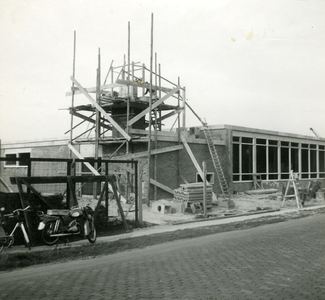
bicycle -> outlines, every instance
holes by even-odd
[[[3,206],[0,210],[0,225],[1,227],[5,223],[3,219],[5,217],[12,218],[16,218],[17,222],[14,228],[10,234],[5,236],[0,236],[0,254],[5,246],[9,248],[14,244],[14,234],[17,228],[20,227],[23,233],[23,234],[25,241],[27,247],[31,250],[29,238],[24,224],[24,211],[26,211],[31,207],[29,206],[28,206],[24,209],[18,209],[14,210],[11,214],[2,214],[5,209]]]

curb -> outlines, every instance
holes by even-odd
[[[159,225],[151,227],[135,229],[130,232],[116,235],[97,237],[97,243],[104,243],[143,236],[152,235],[167,232],[171,232],[179,230],[221,225],[226,224],[256,219],[263,217],[281,215],[307,210],[311,210],[325,208],[324,204],[319,206],[307,207],[300,209],[271,210],[265,211],[260,211],[247,214],[236,215],[217,217],[215,218],[199,219],[191,221],[178,222],[170,225]],[[65,249],[73,247],[77,247],[90,244],[87,239],[83,239],[67,244],[57,244],[54,246],[38,246],[32,247],[30,251],[23,245],[17,245],[10,249],[5,248],[2,252],[8,254],[45,251],[60,249]]]

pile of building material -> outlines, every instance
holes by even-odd
[[[189,183],[185,184],[181,184],[179,188],[174,190],[174,200],[183,202],[185,208],[185,212],[201,213],[203,209],[204,193],[204,187],[203,183]],[[206,193],[207,209],[212,209],[212,185],[207,184],[206,189]]]

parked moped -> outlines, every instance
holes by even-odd
[[[37,229],[42,231],[42,238],[45,244],[50,245],[54,245],[58,241],[60,237],[66,237],[75,235],[79,235],[83,238],[87,238],[90,243],[95,243],[97,237],[92,208],[87,205],[84,207],[73,207],[70,209],[53,209],[47,210],[47,215],[40,211],[38,214],[41,220]]]

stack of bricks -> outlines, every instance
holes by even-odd
[[[196,212],[192,208],[196,206],[193,204],[199,204],[203,209],[203,183],[189,183],[187,184],[182,184],[181,183],[180,188],[174,190],[174,200],[183,202],[184,203],[185,211],[189,211],[186,209],[191,207],[194,214]],[[206,188],[207,208],[208,209],[212,209],[212,185],[208,184]]]

